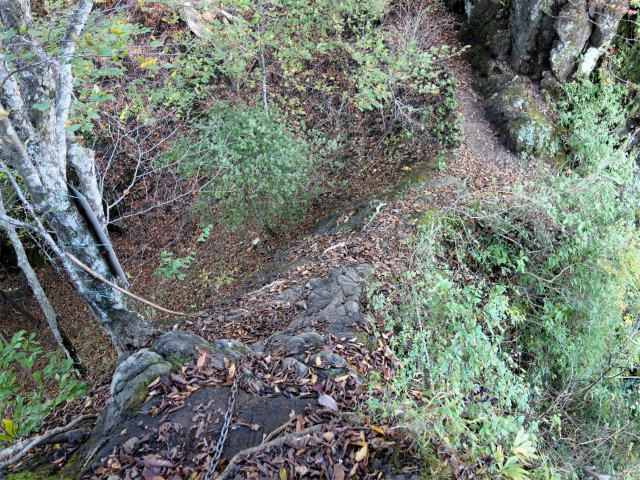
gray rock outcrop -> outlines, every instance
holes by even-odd
[[[564,81],[577,71],[588,74],[592,71],[620,28],[623,12],[612,7],[582,0],[554,0],[550,2],[539,0],[513,0],[509,9],[496,0],[466,0],[467,28],[465,39],[480,49],[474,47],[469,55],[473,64],[483,72],[494,73],[480,65],[493,61],[504,62],[507,55],[510,67],[517,72],[529,75],[539,79],[544,71],[551,71],[559,80]],[[450,7],[460,9],[455,1],[448,0]]]
[[[110,390],[113,404],[118,411],[128,408],[135,408],[135,406],[130,404],[136,393],[139,385],[145,385],[161,375],[165,375],[171,371],[172,367],[171,363],[157,353],[147,349],[143,349],[129,357],[122,363],[117,368],[112,380]]]
[[[550,56],[551,69],[560,81],[565,81],[576,67],[578,58],[583,51],[592,32],[592,21],[588,14],[588,6],[586,0],[575,0],[566,4],[561,10],[559,15],[554,24],[558,39],[551,51]]]
[[[228,384],[190,383],[183,376],[185,362],[193,368],[196,357],[206,359],[203,366],[211,372],[228,370],[231,364],[242,364],[242,373],[248,380],[246,390],[239,389],[237,393],[234,425],[225,444],[225,455],[230,456],[249,447],[260,444],[264,436],[304,411],[305,407],[318,402],[314,399],[265,394],[264,386],[271,374],[255,373],[245,365],[250,355],[260,360],[280,356],[282,374],[302,378],[310,377],[312,366],[318,382],[351,372],[356,382],[358,374],[342,355],[324,348],[330,341],[328,335],[351,339],[365,337],[367,328],[360,301],[363,286],[374,270],[369,264],[333,269],[326,277],[308,279],[305,284],[293,285],[275,297],[277,301],[304,302],[307,308],[294,318],[285,329],[250,347],[236,340],[223,339],[210,343],[192,332],[174,331],[164,334],[150,347],[136,352],[118,365],[111,384],[111,399],[103,410],[89,439],[77,455],[92,458],[96,469],[108,455],[121,448],[126,455],[137,454],[142,445],[157,442],[163,445],[174,445],[172,452],[177,456],[187,452],[199,452],[201,444],[215,445],[221,429],[230,394]],[[76,470],[82,462],[70,462],[63,472],[71,478],[80,473]],[[183,404],[172,408],[163,407],[166,397],[175,399],[177,394]],[[158,392],[164,391],[164,395],[149,395],[151,383]],[[183,386],[181,390],[176,390],[174,381]]]
[[[335,269],[325,278],[315,278],[308,281],[307,287],[311,290],[306,299],[307,309],[295,317],[285,329],[274,334],[265,340],[252,345],[253,351],[296,350],[301,352],[312,345],[321,345],[325,343],[324,334],[331,334],[341,338],[361,337],[364,332],[362,326],[366,325],[366,320],[361,311],[359,300],[363,285],[368,277],[373,273],[373,268],[367,265]],[[300,289],[287,289],[280,296],[294,301],[302,297],[303,293]]]
[[[546,0],[517,0],[512,3],[509,19],[509,33],[512,40],[512,46],[510,60],[510,64],[513,69],[519,72],[528,73],[531,69],[531,65],[539,62],[538,58],[540,47],[539,37],[544,33],[544,37],[548,43],[549,31],[549,25],[544,25],[548,28],[543,28],[543,15],[542,7],[547,3]]]

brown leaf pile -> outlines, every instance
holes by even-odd
[[[213,365],[210,353],[205,350],[200,350],[200,357],[189,362],[177,372],[167,377],[160,377],[149,385],[149,393],[145,404],[157,395],[162,395],[162,401],[158,407],[154,407],[150,413],[173,412],[181,407],[185,399],[200,387],[219,385],[230,386],[237,371],[241,376],[240,387],[254,395],[269,396],[282,395],[289,398],[298,398],[321,397],[320,405],[336,412],[336,407],[343,411],[360,404],[367,398],[383,391],[383,387],[379,384],[374,392],[369,391],[362,381],[367,379],[372,372],[382,372],[386,381],[390,379],[398,363],[393,357],[389,348],[380,341],[377,350],[371,351],[354,340],[345,340],[327,334],[327,343],[323,346],[312,347],[304,353],[306,362],[315,354],[324,350],[336,353],[346,359],[348,364],[344,374],[337,376],[329,376],[323,381],[318,380],[319,371],[339,367],[319,357],[304,377],[299,376],[292,367],[283,369],[283,360],[289,356],[300,354],[297,350],[267,354],[258,352],[250,354],[237,366],[224,359],[224,367]]]
[[[297,422],[297,431],[308,423],[313,424],[326,423],[321,432],[288,441],[285,445],[266,449],[242,460],[238,474],[245,479],[276,478],[283,480],[307,478],[315,478],[331,480],[340,480],[348,477],[366,479],[382,478],[381,467],[399,445],[404,444],[406,439],[389,425],[354,426],[347,415],[332,417],[322,413],[305,416],[306,423]]]

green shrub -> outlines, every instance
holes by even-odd
[[[251,219],[270,232],[280,223],[289,224],[301,214],[312,192],[310,186],[315,171],[314,150],[320,148],[316,142],[305,142],[302,138],[303,130],[289,130],[277,111],[268,116],[261,108],[233,107],[219,103],[202,119],[193,125],[190,134],[174,143],[167,157],[167,161],[176,162],[185,175],[205,175],[211,182],[202,189],[196,207],[205,222],[211,220],[212,204],[218,201],[217,212],[220,216],[216,220],[234,229]]]
[[[640,379],[637,375],[640,358],[640,231],[638,227],[640,204],[636,164],[617,135],[623,120],[624,89],[587,83],[567,85],[568,97],[560,112],[577,166],[575,171],[551,172],[541,167],[530,182],[502,188],[500,192],[461,210],[450,209],[442,214],[448,221],[428,222],[418,239],[408,272],[396,293],[373,296],[372,304],[393,334],[394,348],[403,365],[393,385],[395,401],[408,411],[426,463],[436,469],[443,461],[434,461],[433,439],[472,462],[491,453],[496,461],[486,472],[513,478],[525,474],[513,464],[537,477],[548,478],[556,475],[549,464],[568,472],[578,471],[587,462],[601,472],[629,480],[639,473],[640,450],[636,435],[640,428]],[[530,434],[530,447],[538,450],[540,460],[519,456],[513,444],[521,427]],[[480,385],[489,389],[487,402],[469,403]],[[426,399],[417,401],[411,390],[430,385]],[[499,455],[512,459],[498,462]]]
[[[9,343],[0,352],[0,415],[3,420],[0,430],[0,446],[13,443],[18,438],[27,436],[37,431],[41,422],[55,406],[71,398],[84,394],[86,387],[85,382],[78,382],[73,375],[72,359],[58,360],[55,355],[51,355],[49,362],[42,370],[33,372],[33,379],[37,384],[32,392],[28,395],[19,394],[19,387],[16,382],[16,376],[12,371],[15,362],[19,362],[22,367],[31,370],[38,357],[42,356],[43,352],[38,343],[33,340],[35,334],[25,337],[25,332],[21,331],[15,334]],[[51,397],[46,392],[54,391],[55,396]]]
[[[633,376],[639,360],[638,333],[640,326],[640,303],[637,296],[640,279],[640,237],[637,226],[638,194],[630,187],[618,190],[615,171],[608,171],[611,163],[604,167],[595,164],[587,179],[575,173],[557,176],[541,173],[535,184],[517,188],[478,209],[468,212],[479,221],[480,229],[470,238],[451,235],[448,240],[478,275],[494,284],[505,284],[510,292],[510,303],[526,320],[516,328],[510,328],[509,339],[517,347],[520,360],[518,367],[525,371],[526,381],[537,392],[529,400],[542,424],[545,451],[563,465],[575,468],[585,454],[609,474],[619,473],[633,466],[629,461],[640,456],[633,432],[640,428],[636,410],[640,401],[639,381]],[[558,441],[560,431],[548,428],[556,423],[562,428],[563,441]]]
[[[277,81],[287,89],[295,89],[326,113],[326,105],[334,102],[351,104],[361,110],[373,110],[382,116],[386,127],[399,125],[404,129],[421,135],[422,130],[440,127],[439,139],[444,144],[449,131],[457,133],[450,89],[456,80],[443,68],[443,60],[456,52],[449,46],[440,46],[439,30],[429,23],[428,13],[436,4],[427,3],[403,4],[381,0],[287,0],[274,2],[221,0],[218,5],[235,16],[227,22],[211,19],[209,42],[224,60],[216,67],[234,86],[247,85],[251,87],[268,82],[263,69],[277,73]],[[252,69],[248,65],[261,63],[260,57],[265,51],[268,68]],[[327,74],[332,71],[340,74]]]
[[[560,123],[566,130],[567,146],[571,149],[572,155],[580,173],[585,176],[593,175],[606,176],[620,185],[627,184],[632,180],[635,167],[635,157],[622,148],[624,141],[620,134],[625,125],[626,119],[625,105],[628,88],[610,81],[595,83],[587,81],[568,83],[564,88],[566,97],[558,103],[557,108],[560,118]]]
[[[401,409],[412,420],[411,425],[418,440],[425,464],[432,467],[434,473],[443,466],[441,460],[434,461],[431,445],[436,444],[453,452],[463,449],[468,463],[481,462],[490,455],[498,461],[487,463],[488,471],[516,479],[527,477],[523,468],[535,455],[535,433],[538,427],[536,422],[525,422],[525,415],[530,413],[530,401],[538,392],[527,384],[526,377],[516,364],[507,342],[511,331],[523,322],[523,315],[509,303],[505,287],[498,285],[490,286],[480,278],[464,287],[451,280],[453,273],[441,260],[445,246],[424,231],[418,236],[411,270],[404,275],[403,285],[395,296],[375,295],[370,299],[374,312],[385,319],[385,328],[395,333],[391,344],[402,365],[394,380],[393,393],[397,399],[393,410]],[[429,402],[414,402],[415,388],[428,390]]]

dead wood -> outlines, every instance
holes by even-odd
[[[172,311],[159,306],[149,301],[135,295],[107,280],[91,269],[75,257],[67,252],[64,253],[69,259],[83,270],[95,278],[122,293],[134,299],[135,300],[150,306],[166,313],[179,316],[190,316],[189,314]]]
[[[98,415],[84,415],[77,418],[65,426],[56,428],[48,431],[43,434],[33,438],[25,440],[5,449],[0,452],[0,470],[5,469],[7,466],[16,462],[26,455],[31,449],[39,445],[45,444],[51,438],[60,434],[69,432],[75,429],[76,426],[86,421],[96,419]]]
[[[322,425],[315,425],[299,432],[295,432],[288,434],[266,443],[263,443],[255,447],[249,448],[242,451],[235,455],[231,460],[229,464],[222,474],[216,480],[231,480],[236,474],[240,467],[239,464],[241,460],[260,451],[276,447],[282,446],[288,441],[316,433],[322,428]]]

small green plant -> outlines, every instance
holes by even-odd
[[[55,354],[49,355],[49,362],[41,371],[32,371],[36,360],[44,355],[38,342],[34,341],[34,333],[26,338],[25,331],[20,331],[14,335],[9,343],[0,352],[0,417],[2,421],[0,428],[0,446],[6,446],[25,436],[37,431],[42,421],[55,406],[69,399],[82,395],[86,390],[85,382],[80,382],[74,377],[72,359],[59,360]],[[12,370],[16,362],[32,372],[32,380],[36,383],[30,394],[26,395],[19,393],[16,376]],[[51,397],[51,391],[56,392]]]
[[[215,275],[214,270],[208,270],[205,268],[200,276],[200,279],[196,280],[197,284],[204,283],[208,287],[214,289],[217,294],[223,286],[233,283],[234,279],[233,274],[237,272],[237,268],[224,271],[227,273],[222,273],[219,275]]]
[[[196,253],[192,251],[186,258],[173,258],[174,253],[163,251],[161,254],[161,266],[154,271],[154,274],[160,278],[167,279],[178,278],[176,279],[183,280],[186,278],[186,274],[180,269],[188,269],[195,258]]]

